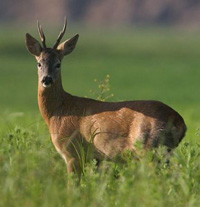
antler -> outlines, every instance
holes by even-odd
[[[53,49],[56,49],[58,46],[61,40],[64,35],[65,31],[66,31],[67,21],[66,16],[64,20],[64,25],[62,31],[60,32],[55,44],[53,47]]]
[[[37,21],[38,33],[39,31],[40,38],[44,49],[45,47],[46,49],[45,36],[42,29],[41,24],[40,26],[39,21]]]

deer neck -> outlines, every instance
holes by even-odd
[[[41,82],[39,80],[38,89],[38,103],[40,111],[43,117],[48,124],[52,116],[61,114],[62,105],[66,100],[66,99],[70,98],[70,94],[66,93],[63,88],[61,78],[60,76],[53,85],[49,88],[45,88],[43,87]]]

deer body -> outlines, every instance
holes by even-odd
[[[38,62],[38,72],[39,76],[38,85],[38,97],[39,109],[49,128],[51,135],[52,141],[56,149],[64,159],[67,164],[69,173],[75,170],[80,172],[81,168],[77,151],[80,141],[86,149],[88,145],[92,145],[93,157],[99,160],[106,158],[111,160],[127,150],[135,151],[135,144],[138,140],[142,142],[146,148],[157,147],[161,144],[170,149],[176,148],[184,136],[186,131],[186,127],[183,119],[178,113],[168,106],[158,101],[137,101],[115,102],[103,102],[81,97],[74,96],[64,91],[62,84],[60,66],[62,58],[74,49],[79,36],[77,35],[61,44],[57,41],[53,49],[46,48],[45,39],[41,26],[38,25],[39,30],[43,45],[43,49],[37,40],[27,34],[26,39],[27,48],[36,58]],[[66,24],[59,36],[58,40],[61,39],[65,31]]]

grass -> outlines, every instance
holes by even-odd
[[[75,52],[65,59],[62,67],[64,88],[70,93],[82,96],[96,97],[96,93],[90,93],[89,90],[96,90],[94,79],[103,80],[108,73],[111,77],[110,83],[114,101],[123,100],[155,99],[163,101],[177,110],[184,118],[188,127],[187,135],[172,156],[170,168],[162,159],[163,148],[159,149],[160,163],[152,160],[155,152],[149,152],[138,162],[134,160],[129,160],[128,165],[122,165],[114,163],[108,163],[101,171],[97,171],[93,160],[85,167],[85,175],[82,179],[79,187],[75,186],[67,190],[67,176],[65,164],[53,147],[48,131],[40,115],[37,105],[37,75],[36,62],[26,50],[24,44],[24,37],[25,29],[12,30],[6,27],[0,31],[0,55],[1,59],[0,80],[0,163],[0,206],[49,206],[75,206],[79,207],[90,206],[108,207],[117,206],[199,206],[200,202],[199,190],[200,168],[199,162],[200,158],[199,126],[200,116],[200,91],[199,82],[200,72],[199,49],[200,39],[198,33],[191,33],[182,31],[166,29],[128,29],[124,28],[119,30],[94,30],[78,28],[73,28],[71,34],[75,33],[80,30],[80,39]],[[48,38],[48,44],[52,45],[56,34],[52,33]],[[34,28],[31,33],[36,37],[38,37]]]

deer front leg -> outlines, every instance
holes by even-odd
[[[56,146],[56,149],[61,156],[64,160],[67,166],[67,171],[69,176],[74,173],[74,174],[78,174],[77,175],[80,179],[81,173],[81,167],[78,159],[72,156],[71,155],[66,149],[58,149]]]
[[[63,151],[59,152],[59,153],[64,160],[67,166],[67,170],[69,177],[71,174],[75,174],[80,178],[82,170],[81,169],[80,165],[79,160],[78,160],[75,158],[70,156],[69,153],[66,152],[66,151]]]
[[[75,156],[73,152],[74,152],[72,144],[67,143],[66,139],[59,139],[56,135],[52,136],[52,141],[57,151],[61,156],[64,160],[67,166],[67,170],[69,176],[74,173],[75,175],[76,173],[79,178],[80,180],[81,172],[81,168],[80,163],[77,157],[78,156]]]
[[[61,151],[57,149],[57,150],[61,156],[64,160],[67,166],[67,172],[68,180],[67,189],[69,190],[75,185],[73,184],[78,185],[79,185],[81,177],[81,171],[82,173],[78,160],[70,156],[68,152],[64,150],[65,151]],[[77,176],[78,180],[74,182],[72,178],[73,175]]]

